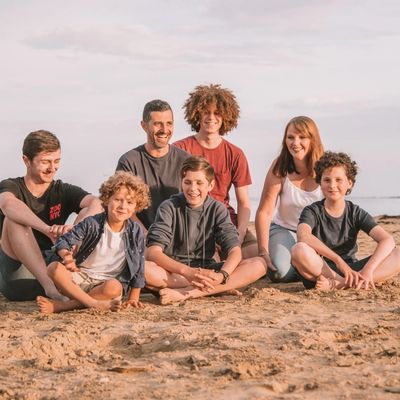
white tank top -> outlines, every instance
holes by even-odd
[[[282,190],[280,194],[278,203],[276,207],[275,214],[272,221],[276,224],[291,230],[296,231],[300,215],[304,207],[313,203],[314,202],[322,199],[322,194],[320,186],[319,186],[314,190],[310,192],[302,190],[293,184],[287,176],[286,177],[283,184]]]

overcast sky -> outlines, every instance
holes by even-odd
[[[169,101],[175,112],[175,140],[192,133],[183,119],[182,106],[189,92],[198,84],[219,83],[235,92],[241,107],[241,117],[238,128],[229,134],[228,139],[243,148],[249,160],[253,181],[251,197],[259,197],[267,168],[278,152],[286,122],[295,115],[307,115],[317,121],[326,149],[348,152],[359,164],[360,172],[354,196],[399,196],[400,146],[400,1],[338,0],[201,0],[106,1],[64,0],[0,0],[0,118],[1,146],[0,169],[2,178],[24,175],[24,167],[20,158],[23,138],[33,130],[46,129],[55,133],[62,142],[63,158],[59,177],[96,193],[101,182],[114,171],[119,155],[145,141],[145,135],[139,126],[143,105],[151,99],[160,98]]]

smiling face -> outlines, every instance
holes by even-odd
[[[51,183],[59,167],[61,158],[61,151],[60,149],[54,152],[46,152],[44,151],[39,153],[31,159],[24,155],[23,160],[27,168],[27,175],[34,183],[39,184]]]
[[[324,196],[327,200],[331,202],[335,202],[343,200],[348,193],[349,189],[351,189],[353,184],[351,180],[347,177],[345,168],[342,166],[337,166],[324,170],[322,173],[320,185]]]
[[[219,134],[223,121],[222,117],[219,112],[215,103],[212,103],[208,105],[207,109],[201,112],[200,121],[200,133],[207,134]]]
[[[131,191],[126,188],[125,186],[121,186],[108,200],[107,206],[107,220],[109,225],[113,231],[120,231],[124,225],[125,221],[129,219],[135,211],[136,203]]]
[[[287,130],[285,141],[287,147],[289,152],[295,160],[299,160],[300,161],[305,160],[309,153],[311,146],[311,140],[306,134],[299,131],[295,128],[293,124],[290,124]]]
[[[203,204],[206,199],[209,192],[213,189],[214,185],[214,181],[209,182],[206,177],[204,170],[194,171],[188,170],[182,180],[182,190],[184,195],[187,202],[190,207],[195,208],[199,207]]]
[[[151,150],[160,150],[164,149],[168,150],[168,144],[171,137],[173,133],[174,122],[173,121],[173,115],[171,110],[165,111],[154,111],[150,113],[150,121],[142,121],[141,125],[147,135],[147,144]]]

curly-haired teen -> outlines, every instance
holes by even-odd
[[[396,248],[393,237],[379,226],[369,214],[358,206],[344,198],[350,192],[355,182],[357,171],[357,165],[346,153],[340,153],[326,152],[315,165],[316,180],[320,185],[325,198],[306,207],[301,214],[298,229],[298,242],[292,249],[292,262],[302,276],[306,288],[316,287],[321,290],[328,290],[352,287],[359,289],[365,289],[374,288],[376,283],[384,281],[400,272],[400,251]],[[357,260],[355,256],[357,249],[357,235],[360,229],[377,242],[376,248],[372,255],[361,260]]]
[[[39,296],[37,300],[40,310],[44,313],[59,312],[83,307],[117,310],[121,307],[120,297],[130,289],[128,300],[123,304],[138,307],[142,306],[139,300],[140,289],[144,286],[144,236],[139,224],[131,220],[132,213],[141,211],[149,205],[149,192],[148,188],[141,179],[127,172],[119,171],[102,184],[100,190],[100,199],[106,211],[83,220],[70,231],[58,239],[54,247],[59,259],[48,266],[48,274],[60,291],[71,300],[64,301],[51,300]],[[79,249],[74,256],[73,249],[79,245]]]
[[[174,131],[174,122],[173,113],[169,104],[162,100],[156,99],[145,104],[142,117],[141,126],[146,135],[146,142],[122,155],[119,160],[116,169],[129,172],[141,177],[150,188],[152,205],[137,214],[133,218],[142,224],[145,232],[154,220],[157,209],[161,202],[180,191],[180,178],[179,173],[182,162],[190,156],[184,151],[168,144]]]
[[[247,187],[251,184],[250,172],[247,160],[242,150],[222,137],[236,127],[240,113],[240,109],[235,96],[231,91],[216,84],[197,86],[190,94],[184,105],[185,117],[195,134],[174,143],[174,145],[194,155],[200,155],[206,158],[214,168],[216,174],[215,185],[210,194],[214,198],[224,203],[228,210],[232,221],[238,230],[244,258],[247,258],[246,248],[255,241],[255,237],[247,230],[250,214],[250,201]],[[237,214],[230,204],[229,190],[233,184],[237,201]]]
[[[255,219],[258,247],[253,248],[252,255],[258,255],[263,257],[269,266],[268,275],[275,282],[292,282],[301,279],[291,264],[291,248],[296,242],[296,233],[299,217],[304,207],[322,198],[322,193],[318,184],[315,180],[314,165],[324,152],[317,125],[311,118],[304,116],[296,116],[287,123],[283,136],[281,150],[279,156],[275,159],[270,167],[266,176],[262,193]]]
[[[59,299],[63,298],[47,275],[46,271],[47,255],[56,239],[73,227],[65,222],[72,213],[77,213],[74,224],[89,215],[94,215],[102,210],[100,201],[94,196],[77,186],[66,183],[54,178],[60,166],[61,156],[60,142],[54,134],[45,130],[38,130],[27,135],[23,144],[22,158],[26,168],[26,174],[22,177],[6,179],[0,182],[0,232],[1,238],[0,261],[0,291],[8,299],[14,301],[34,300],[38,295],[45,295],[52,298]]]

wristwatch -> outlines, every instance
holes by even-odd
[[[217,271],[223,275],[223,279],[221,283],[222,284],[226,284],[229,279],[230,276],[229,273],[224,270],[219,270],[221,271]]]

